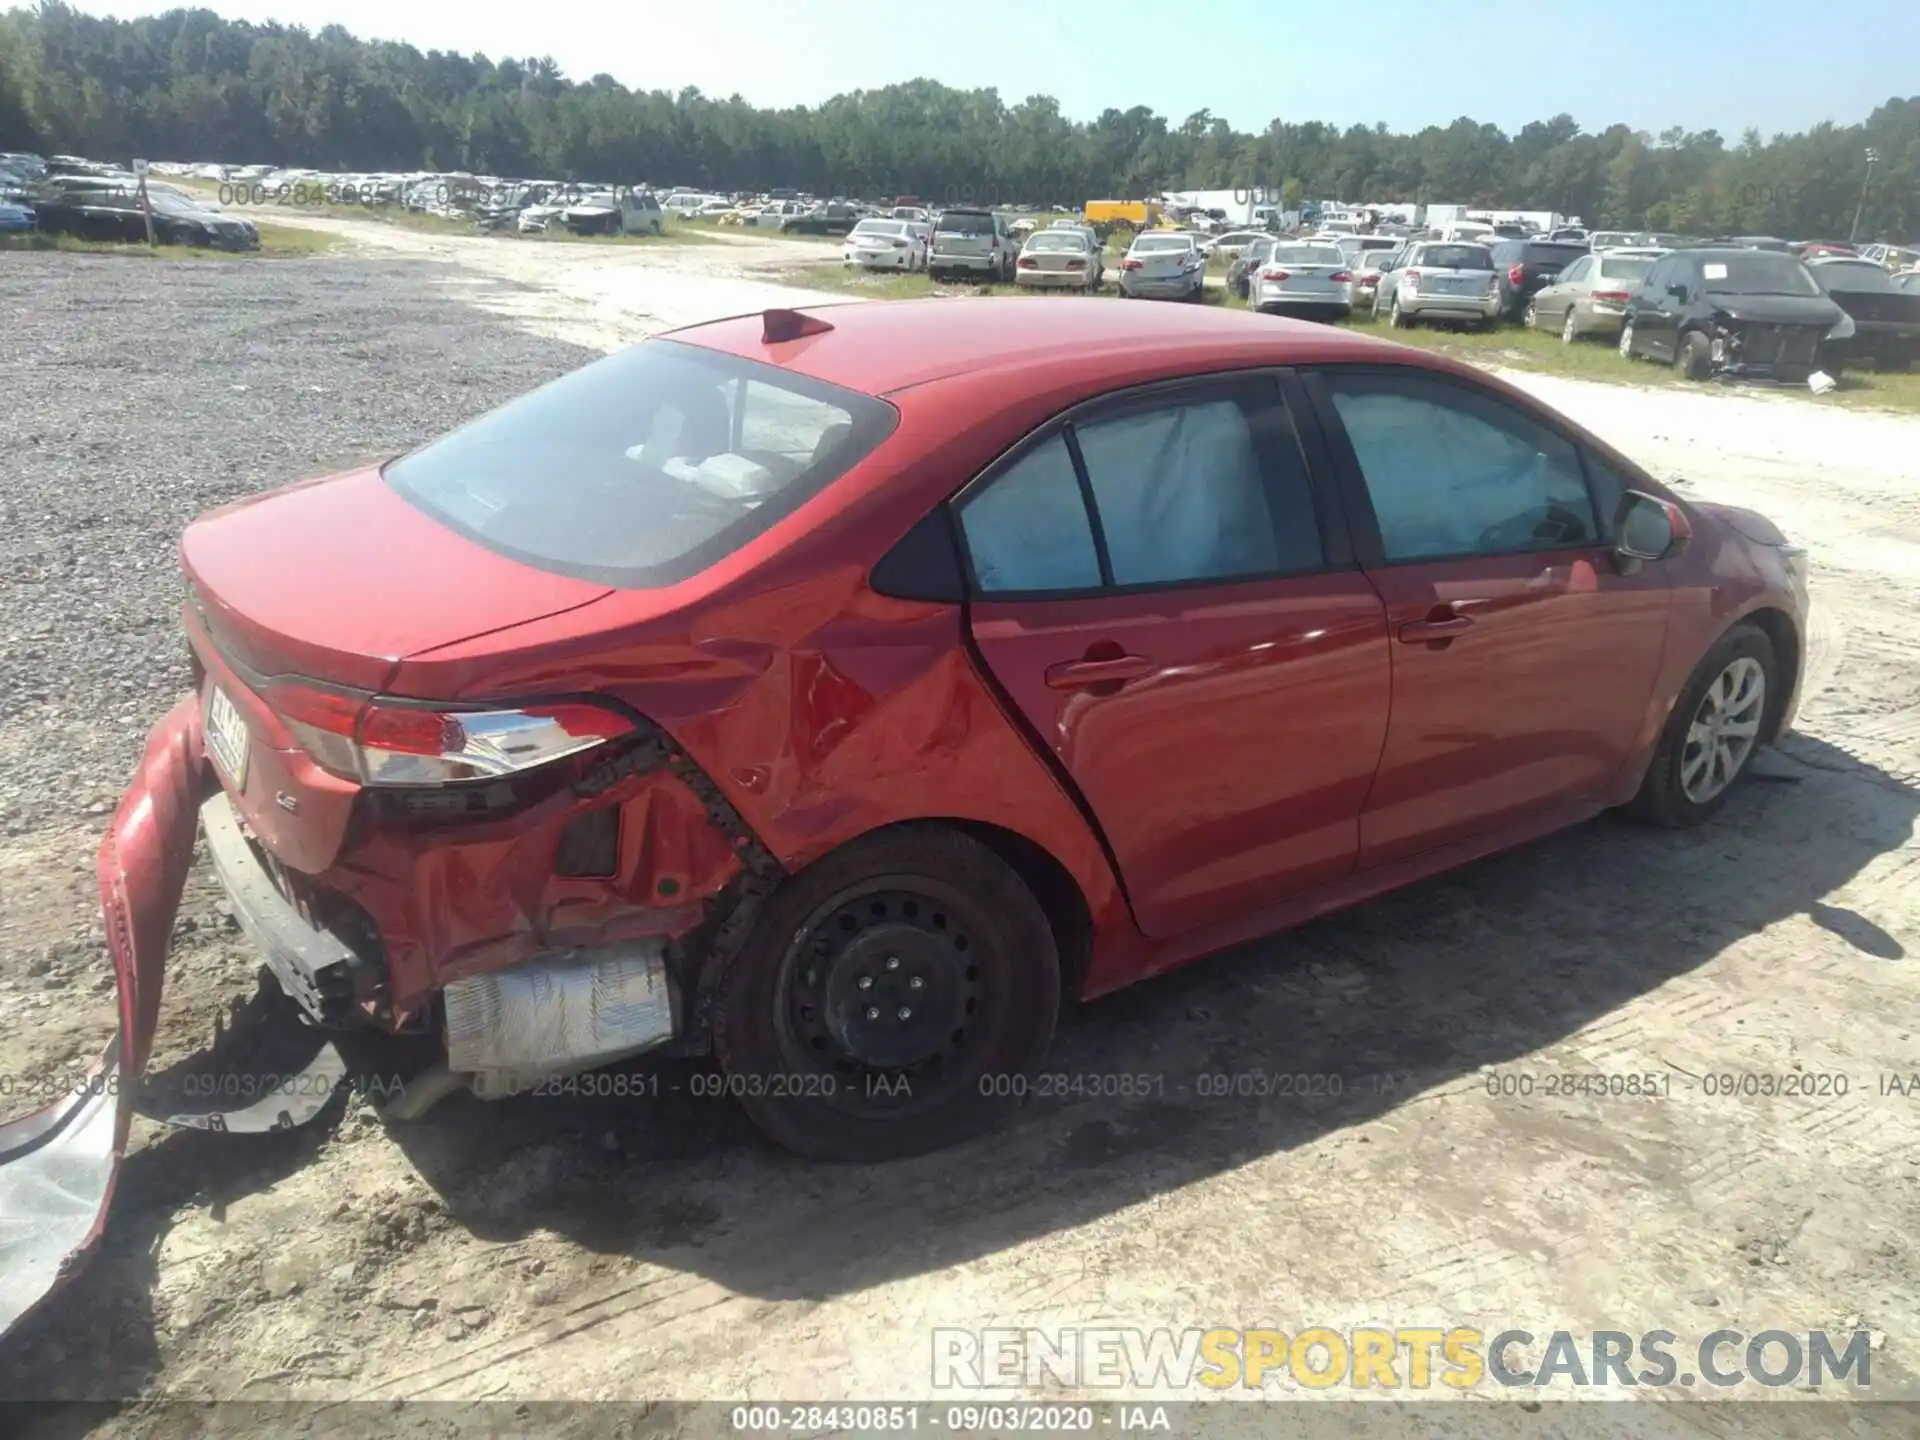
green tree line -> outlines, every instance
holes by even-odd
[[[202,8],[127,21],[89,16],[50,0],[0,14],[0,149],[298,166],[327,170],[458,170],[505,177],[687,185],[726,190],[789,186],[826,194],[914,194],[932,201],[1071,203],[1189,188],[1255,189],[1272,198],[1333,197],[1555,210],[1609,226],[1814,237],[1846,236],[1866,190],[1861,238],[1920,236],[1920,96],[1887,99],[1860,125],[1819,124],[1800,134],[1641,133],[1619,123],[1591,133],[1563,113],[1512,133],[1464,117],[1411,134],[1279,119],[1250,134],[1203,110],[1176,122],[1141,105],[1076,122],[1045,95],[1009,104],[993,89],[959,90],[925,79],[836,96],[817,105],[776,109],[701,93],[629,90],[605,73],[574,82],[548,58],[498,60],[358,39],[336,25],[319,30],[228,21]],[[1879,157],[1865,188],[1867,148]]]

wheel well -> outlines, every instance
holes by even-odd
[[[1763,742],[1770,743],[1777,737],[1780,722],[1790,689],[1797,688],[1802,662],[1802,641],[1792,618],[1782,611],[1771,607],[1757,610],[1744,617],[1744,623],[1752,624],[1766,635],[1773,648],[1776,660],[1776,677],[1792,677],[1792,685],[1776,685],[1769,699],[1761,737]]]
[[[1092,924],[1089,908],[1079,885],[1061,862],[1042,846],[1020,834],[986,822],[950,819],[937,822],[964,832],[989,847],[1018,874],[1039,901],[1054,935],[1059,960],[1063,997],[1077,996],[1091,956]]]

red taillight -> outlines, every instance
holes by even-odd
[[[1592,291],[1590,298],[1595,301],[1600,301],[1624,304],[1630,297],[1630,293],[1624,290]]]
[[[1421,271],[1417,269],[1407,269],[1403,274],[1402,283],[1417,283],[1422,277]]]
[[[1336,284],[1348,284],[1352,283],[1352,276],[1349,272],[1343,271],[1332,274],[1329,278],[1330,282]]]
[[[1023,256],[1017,262],[1017,268],[1033,270],[1038,268],[1038,262],[1036,258]]]
[[[1515,264],[1508,269],[1507,276],[1510,284],[1515,287],[1520,287],[1524,285],[1527,277],[1524,265],[1520,264]]]
[[[1120,269],[1130,271],[1142,268],[1142,262],[1137,259],[1130,258],[1122,260]]]
[[[1085,268],[1086,264],[1085,260],[1078,258],[1070,258],[1066,263],[1066,268],[1072,270],[1080,270]]]
[[[1266,281],[1283,282],[1290,278],[1290,272],[1282,269],[1267,269],[1262,271],[1261,278]]]
[[[329,772],[370,785],[433,785],[512,774],[587,750],[632,731],[634,725],[618,711],[587,703],[536,704],[520,708],[455,710],[342,693],[303,681],[287,679],[262,686],[261,696],[316,763]]]
[[[891,242],[892,248],[907,248],[909,244],[907,240],[899,238],[894,238]]]

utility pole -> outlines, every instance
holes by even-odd
[[[1873,168],[1878,158],[1877,150],[1869,146],[1865,151],[1866,168],[1860,200],[1858,204],[1849,237],[1850,244],[1855,242],[1871,182]]]

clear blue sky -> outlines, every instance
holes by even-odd
[[[759,105],[811,104],[839,92],[926,76],[961,88],[995,86],[1009,104],[1035,93],[1053,94],[1071,119],[1143,103],[1176,121],[1203,107],[1247,131],[1275,118],[1373,124],[1407,132],[1467,115],[1509,130],[1564,110],[1590,131],[1618,121],[1648,131],[1715,128],[1732,141],[1750,124],[1769,136],[1826,120],[1853,124],[1890,97],[1920,92],[1920,5],[1812,4],[1804,0],[1555,0],[1546,4],[1474,4],[1453,0],[1364,0],[1299,6],[1275,0],[607,0],[540,0],[515,4],[449,0],[213,0],[209,7],[230,18],[320,27],[338,22],[357,35],[496,57],[550,54],[572,79],[604,71],[630,87],[736,93]],[[164,0],[80,0],[89,12],[129,16],[177,8]]]

